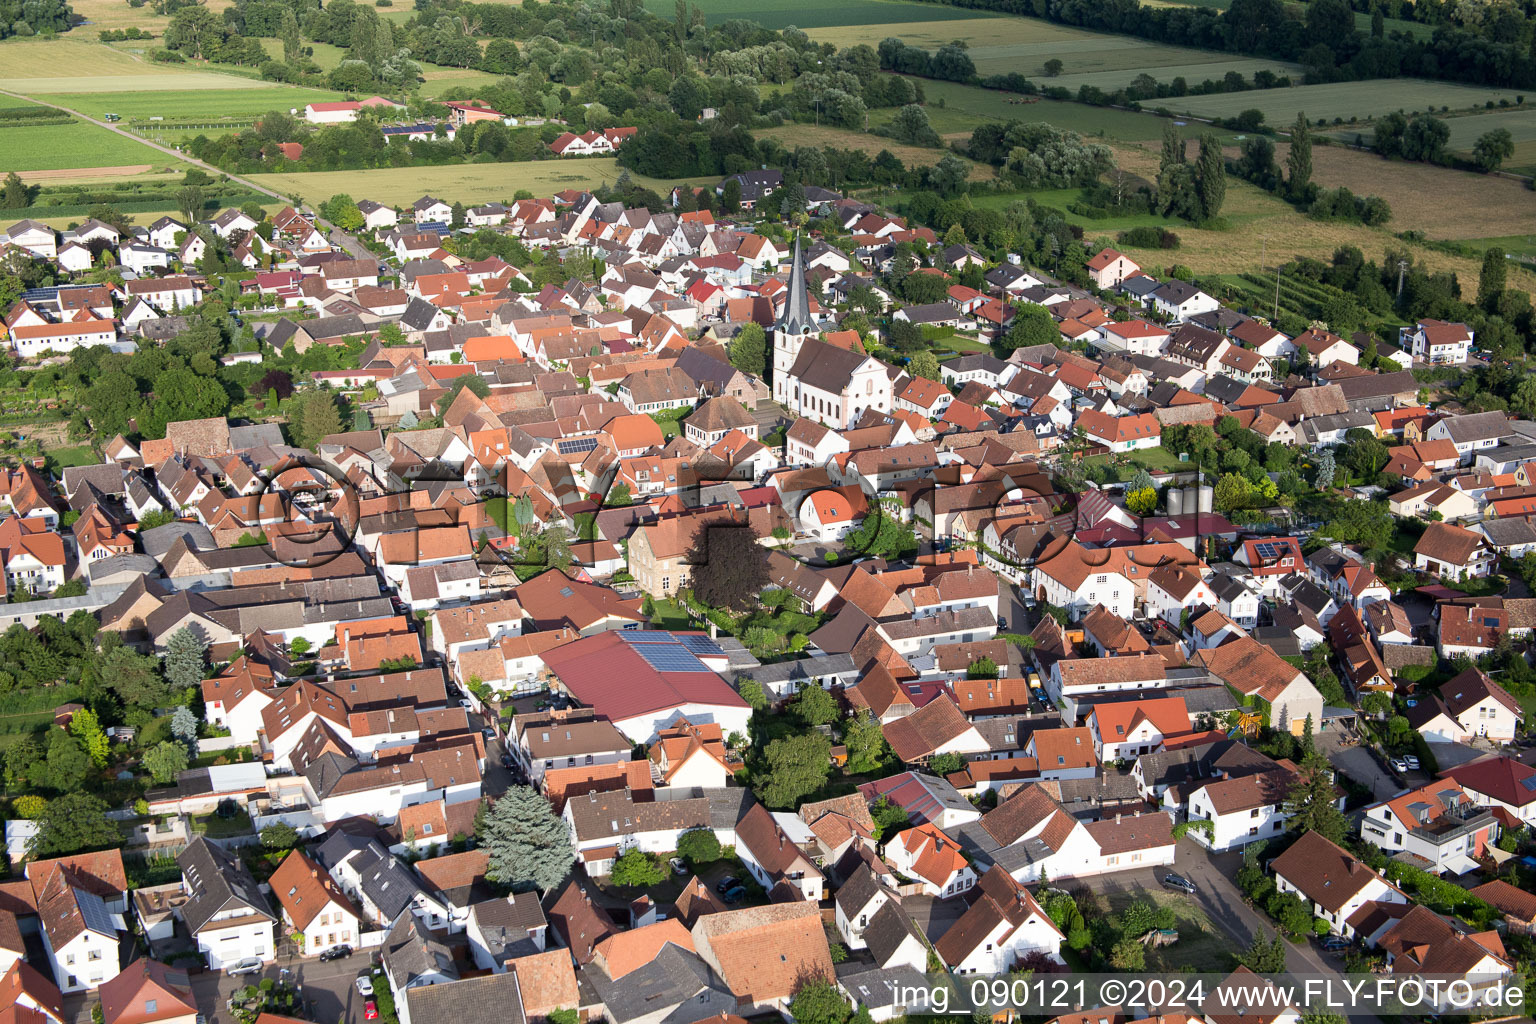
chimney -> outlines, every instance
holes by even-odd
[[[1117,825],[1121,823],[1123,815],[1121,813],[1117,813],[1115,817],[1115,821]]]

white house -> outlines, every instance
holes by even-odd
[[[1330,931],[1346,938],[1354,937],[1354,929],[1348,922],[1351,916],[1368,902],[1409,903],[1407,896],[1357,857],[1316,833],[1308,831],[1270,864],[1278,891],[1295,893],[1312,905],[1315,915],[1327,922]]]
[[[1209,821],[1209,833],[1201,829],[1190,829],[1188,835],[1200,844],[1217,851],[1229,851],[1256,841],[1273,839],[1284,833],[1289,816],[1284,809],[1284,805],[1297,780],[1294,772],[1277,764],[1273,769],[1250,774],[1205,781],[1186,798],[1188,821]]]
[[[1477,869],[1479,860],[1497,837],[1499,828],[1492,809],[1477,803],[1454,779],[1444,778],[1365,809],[1360,828],[1363,838],[1390,854],[1406,853],[1418,859],[1413,862],[1437,874],[1459,875]]]
[[[1097,288],[1106,290],[1114,288],[1127,278],[1140,273],[1140,266],[1118,251],[1112,248],[1106,248],[1101,250],[1088,260],[1087,267],[1088,275]]]
[[[934,824],[924,823],[899,833],[886,843],[886,860],[896,870],[916,880],[926,895],[944,898],[960,895],[975,885],[977,878],[975,870],[967,860],[957,843]]]
[[[237,857],[198,835],[177,858],[183,877],[183,888],[189,898],[178,912],[211,968],[217,970],[249,958],[270,962],[277,957],[273,929],[276,919],[255,880]]]
[[[1400,328],[1400,345],[1416,359],[1434,365],[1462,365],[1467,363],[1475,333],[1466,325],[1430,319],[1419,320],[1413,327]]]
[[[287,930],[294,935],[302,954],[313,956],[335,946],[345,945],[358,946],[361,927],[360,912],[325,869],[300,850],[293,850],[270,879],[271,889],[279,904]]]
[[[999,866],[993,866],[979,881],[980,894],[959,919],[934,945],[940,959],[956,974],[1005,974],[1019,961],[1036,953],[1057,961],[1064,935],[1026,889]]]

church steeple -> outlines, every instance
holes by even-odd
[[[781,315],[775,325],[775,330],[789,336],[815,332],[815,325],[810,313],[808,295],[805,282],[805,270],[800,239],[797,232],[789,282],[789,294]]]

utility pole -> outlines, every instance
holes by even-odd
[[[1398,265],[1399,270],[1396,296],[1397,301],[1401,301],[1405,278],[1405,274],[1409,265],[1408,260],[1404,258],[1399,260]]]
[[[1272,324],[1278,320],[1278,301],[1280,290],[1281,268],[1277,263],[1276,272],[1276,281],[1274,302],[1274,306],[1272,312]]]

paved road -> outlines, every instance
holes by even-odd
[[[282,968],[292,971],[290,980],[297,985],[306,1003],[306,1009],[298,1015],[301,1019],[331,1023],[342,1021],[352,1024],[362,1023],[364,1000],[355,987],[356,976],[370,968],[371,958],[368,953],[355,953],[346,959],[322,963],[317,958],[289,959],[281,957],[259,976],[253,975],[233,977],[211,971],[191,977],[195,1003],[210,1024],[237,1024],[226,1003],[234,991],[267,977],[278,980]]]

